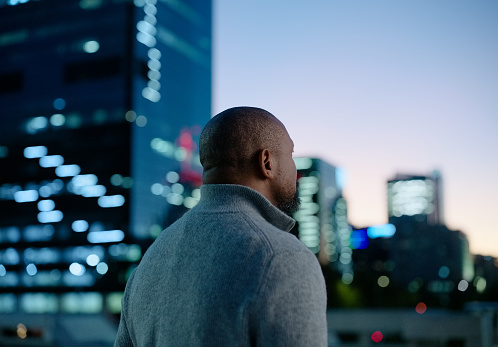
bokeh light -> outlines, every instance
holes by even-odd
[[[384,288],[388,286],[390,282],[389,278],[386,276],[380,276],[377,282],[380,287]]]
[[[382,341],[383,337],[383,334],[379,331],[375,331],[372,335],[372,337],[371,335],[372,341],[373,341],[377,343]]]
[[[426,312],[427,308],[426,304],[422,302],[419,302],[416,306],[415,310],[416,310],[417,313],[422,314]]]

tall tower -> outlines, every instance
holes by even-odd
[[[16,1],[0,1],[0,168],[0,313],[119,313],[121,296],[126,280],[146,249],[162,229],[195,204],[199,198],[200,168],[196,142],[202,126],[211,118],[211,1],[101,0]]]
[[[347,204],[342,194],[344,179],[343,171],[320,159],[303,157],[305,158],[294,158],[298,175],[298,193],[301,200],[301,207],[293,216],[297,223],[293,232],[312,252],[316,254],[322,266],[331,266],[341,274],[344,282],[350,284],[353,278],[352,261],[352,251],[350,243],[351,230],[347,216]]]
[[[430,176],[420,176],[398,175],[392,180],[388,180],[388,204],[389,222],[395,225],[396,233],[390,241],[391,245],[391,258],[394,263],[393,280],[414,293],[420,291],[436,296],[440,303],[445,306],[450,304],[452,298],[460,291],[465,291],[469,281],[473,280],[474,272],[467,237],[461,231],[451,230],[444,225],[442,213],[442,198],[440,174],[436,171]]]

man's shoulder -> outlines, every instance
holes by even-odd
[[[268,244],[271,249],[276,253],[288,251],[300,251],[309,252],[308,248],[294,235],[287,231],[282,230],[273,225],[265,220],[262,216],[258,216],[258,218],[251,218],[251,216],[243,215],[242,217],[251,227],[255,234],[257,234],[261,240]]]

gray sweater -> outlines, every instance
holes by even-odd
[[[141,262],[129,279],[122,302],[122,314],[115,346],[327,346],[326,306],[326,292],[323,276],[316,257],[295,237],[288,232],[294,224],[294,220],[277,209],[263,195],[243,185],[202,185],[200,203],[168,228],[163,231],[146,253]]]

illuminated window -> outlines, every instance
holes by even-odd
[[[3,313],[14,313],[17,307],[17,299],[15,295],[10,293],[6,294],[0,294],[0,312]]]
[[[50,155],[39,158],[39,162],[40,166],[45,168],[52,167],[56,167],[62,165],[64,162],[64,158],[60,155]]]
[[[28,293],[20,295],[20,305],[22,310],[27,313],[38,313],[36,314],[45,313],[54,313],[58,312],[58,300],[55,294],[41,293]]]
[[[92,53],[96,53],[100,48],[100,43],[94,40],[90,40],[92,41],[87,41],[83,43],[82,48],[84,52],[92,54]]]
[[[72,223],[72,227],[73,231],[78,232],[83,232],[89,229],[89,223],[85,220],[77,220]]]
[[[61,311],[69,313],[84,313],[88,314],[93,313],[98,313],[102,311],[103,305],[103,296],[99,293],[91,292],[89,293],[68,293],[61,296]]]
[[[100,231],[90,232],[87,236],[88,241],[91,243],[101,243],[118,242],[123,240],[124,238],[124,232],[120,230],[110,230],[106,231]]]
[[[125,202],[125,198],[121,195],[113,195],[111,196],[101,196],[98,200],[98,205],[103,208],[109,208],[118,207],[122,206]]]
[[[48,151],[47,147],[43,146],[34,146],[30,147],[26,147],[23,152],[25,157],[28,158],[40,158],[47,155]]]

